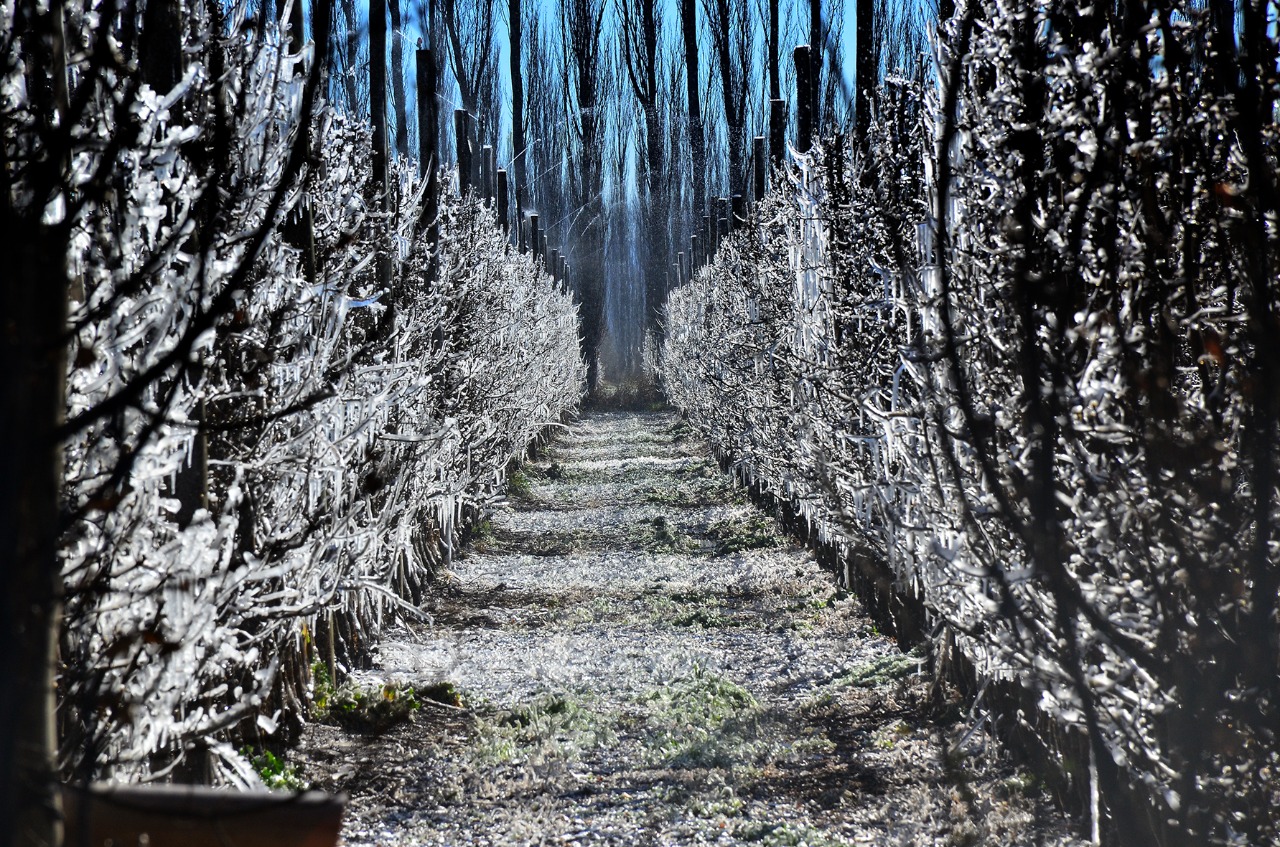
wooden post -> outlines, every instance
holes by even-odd
[[[375,191],[379,197],[380,209],[386,210],[388,187],[386,94],[387,72],[386,63],[387,11],[386,0],[370,0],[369,13],[369,40],[370,50],[369,73],[371,119],[372,125],[372,167]]]
[[[780,98],[770,99],[770,163],[773,168],[781,167],[784,161],[785,147],[786,112],[786,101]]]
[[[550,246],[549,241],[549,237],[545,228],[540,228],[540,236],[541,254],[544,258],[544,263],[549,253]]]
[[[690,236],[690,250],[691,264],[694,271],[701,267],[704,258],[700,249],[699,237],[696,233]]]
[[[753,145],[755,202],[759,202],[764,199],[767,185],[767,172],[766,145],[764,136],[754,136]]]
[[[419,141],[419,161],[420,175],[430,180],[438,166],[438,105],[435,93],[436,85],[436,70],[433,52],[431,48],[419,48],[415,52],[416,68],[416,87]]]
[[[384,215],[390,210],[390,190],[388,165],[386,100],[387,72],[386,62],[387,10],[386,0],[370,0],[369,15],[369,36],[370,52],[369,71],[370,101],[372,125],[372,171],[377,207]],[[379,286],[384,290],[390,287],[392,276],[392,258],[384,245],[377,251],[376,269]]]
[[[528,248],[528,215],[520,215],[517,220],[517,246],[520,253],[523,254],[527,252]]]
[[[496,149],[491,146],[486,146],[486,161],[489,177],[487,188],[490,199],[496,202],[496,176],[498,169],[497,162]]]
[[[813,124],[814,117],[811,110],[811,89],[812,85],[811,74],[810,49],[809,45],[798,45],[793,52],[793,59],[796,72],[797,96],[797,150],[806,154],[812,146]]]
[[[690,281],[690,274],[689,265],[686,252],[680,251],[678,254],[678,264],[680,271],[679,278],[681,286]]]
[[[481,179],[481,171],[482,155],[479,141],[478,116],[466,112],[469,147],[471,153],[469,183],[476,190],[483,190]]]
[[[530,249],[535,260],[540,255],[539,218],[539,214],[531,214],[528,217],[529,225]]]
[[[559,283],[559,251],[555,248],[550,248],[549,253],[548,269],[552,276],[554,281]]]
[[[499,222],[505,236],[509,238],[510,230],[509,190],[508,173],[505,169],[499,169],[497,173],[497,209]]]
[[[482,148],[481,159],[481,186],[484,202],[491,203],[494,196],[494,176],[492,168],[492,146],[486,145]]]
[[[737,230],[746,224],[747,220],[747,211],[745,198],[740,194],[733,194],[731,201],[731,213],[730,217],[731,225],[731,229]]]
[[[419,131],[419,158],[420,174],[426,180],[425,195],[418,227],[420,232],[425,232],[432,256],[428,264],[428,283],[436,277],[437,271],[435,254],[439,239],[438,211],[439,207],[438,104],[436,96],[436,70],[433,52],[430,48],[416,50],[417,96]]]
[[[731,202],[731,198],[727,197],[722,197],[717,199],[717,210],[723,235],[729,235],[733,230],[733,218]]]
[[[855,78],[855,126],[857,143],[866,144],[869,136],[873,99],[879,77],[877,52],[870,47],[874,42],[877,17],[873,3],[859,1],[854,19],[857,48],[854,62]],[[943,0],[939,5],[938,24],[947,21],[954,13],[954,4]],[[1212,8],[1216,4],[1204,4]]]
[[[472,156],[471,156],[468,114],[464,109],[455,109],[454,116],[455,140],[457,155],[458,189],[460,197],[465,197],[468,191],[472,187],[471,178]]]

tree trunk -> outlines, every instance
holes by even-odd
[[[719,64],[722,95],[727,133],[728,163],[728,175],[727,186],[729,195],[745,192],[748,184],[745,169],[745,90],[736,87],[745,80],[744,53],[741,40],[748,36],[740,30],[741,20],[734,20],[735,4],[746,0],[712,0],[714,4],[714,18],[712,25],[714,48]],[[741,46],[737,57],[733,54],[735,42]],[[734,70],[740,71],[736,78]]]
[[[0,568],[0,628],[6,645],[0,652],[0,733],[0,764],[0,823],[18,846],[61,843],[61,820],[56,804],[55,678],[57,637],[61,611],[58,551],[62,449],[56,437],[65,408],[65,360],[63,346],[67,305],[66,244],[48,242],[40,224],[6,215],[5,231],[12,236],[17,267],[4,317],[3,420],[0,431],[6,445],[21,445],[21,449],[6,449],[0,461],[0,534],[3,538],[5,560]]]
[[[388,0],[391,22],[392,46],[392,83],[394,95],[395,125],[395,142],[398,156],[405,158],[409,157],[409,134],[405,82],[404,32],[401,14],[400,0]]]
[[[312,37],[314,45],[316,67],[320,76],[319,92],[322,97],[329,99],[328,82],[331,75],[331,62],[330,39],[332,30],[333,8],[333,0],[312,0]]]
[[[139,46],[139,67],[144,81],[158,93],[164,95],[173,89],[182,78],[183,65],[182,10],[181,4],[167,0],[149,0],[144,6],[143,21]]]
[[[359,113],[359,95],[357,79],[357,69],[359,49],[359,31],[356,23],[355,0],[341,0],[347,29],[346,36],[345,64],[343,78],[343,88],[346,96],[348,112],[353,115]]]
[[[313,167],[309,169],[304,192],[300,198],[298,206],[291,210],[281,231],[286,241],[299,250],[302,260],[304,277],[313,284],[317,278],[316,255],[314,239],[314,229],[309,192],[314,180],[315,167],[312,161]],[[306,41],[306,31],[301,0],[295,0],[290,9],[289,32],[292,41],[291,49],[300,51]],[[299,126],[299,142],[308,153],[309,162],[313,142],[311,125]],[[193,458],[193,467],[198,464],[200,456],[206,457],[207,439],[203,434],[197,440],[196,454]],[[320,74],[324,72],[323,64],[317,55],[314,73]],[[207,487],[206,474],[202,474],[199,481],[202,489]],[[184,502],[184,513],[193,499],[180,497]],[[207,502],[202,502],[199,507],[207,507]]]
[[[772,166],[777,167],[781,165],[784,156],[786,121],[785,105],[782,104],[779,59],[779,0],[769,0],[767,44],[767,64],[768,68],[770,108],[769,117],[770,124],[769,155]]]
[[[521,0],[509,0],[509,51],[513,117],[512,122],[513,177],[515,184],[516,208],[516,220],[520,221],[528,200],[526,176],[526,141],[524,121],[525,100],[521,50],[522,18]]]
[[[812,51],[809,45],[798,45],[793,52],[793,60],[796,74],[797,150],[807,153],[813,143],[813,130],[814,124],[812,108],[812,83],[809,75],[811,68],[810,55]]]
[[[372,158],[373,188],[376,206],[385,214],[390,208],[388,163],[386,94],[387,90],[386,67],[387,0],[370,0],[369,35],[370,51],[369,70],[370,104],[372,127]],[[391,261],[384,249],[379,251],[377,261],[378,283],[384,290],[391,283]]]
[[[668,247],[666,243],[666,208],[664,193],[664,171],[657,102],[658,96],[657,63],[658,26],[655,11],[656,0],[645,0],[643,6],[643,35],[647,100],[645,104],[647,197],[646,220],[649,260],[646,265],[646,306],[647,326],[655,332],[659,330],[667,286],[661,269],[665,263],[657,261],[657,257],[665,257]]]
[[[48,177],[20,192],[10,181],[16,175],[7,167],[0,193],[0,227],[11,244],[6,278],[6,307],[0,320],[0,437],[6,447],[0,454],[0,678],[0,846],[32,847],[62,844],[61,810],[56,775],[55,687],[58,636],[61,619],[61,582],[58,549],[63,468],[59,431],[63,422],[66,386],[65,335],[70,284],[66,262],[69,227],[44,221],[44,211],[66,182],[70,164],[68,150],[48,150],[49,166],[34,173]],[[23,39],[29,100],[36,114],[67,118],[65,53],[62,38],[62,4],[54,1],[43,14],[27,3],[18,5],[13,36]]]
[[[640,187],[647,254],[644,266],[646,328],[658,331],[665,294],[666,240],[663,164],[658,110],[657,53],[659,34],[655,0],[633,0],[623,4],[624,22],[623,54],[631,87],[644,115],[646,139],[644,167]]]
[[[477,95],[475,89],[476,81],[469,72],[460,31],[461,25],[457,11],[457,0],[444,0],[444,21],[451,49],[452,65],[460,96],[464,110],[474,114],[477,110]]]
[[[436,97],[436,75],[435,54],[432,49],[419,49],[416,54],[417,88],[417,105],[419,125],[419,151],[420,173],[426,181],[426,195],[420,228],[427,231],[429,241],[433,246],[438,240],[438,225],[436,221],[439,194],[438,177],[440,163],[438,146],[438,103]]]
[[[874,0],[857,0],[856,18],[855,103],[855,115],[856,129],[861,139],[865,140],[869,131],[872,111],[872,100],[878,80],[878,53],[874,40]]]
[[[822,128],[820,105],[822,86],[822,70],[826,48],[822,24],[822,0],[809,0],[810,21],[809,32],[809,43],[810,44],[808,78],[810,88],[808,108],[812,117],[815,140],[821,134]],[[857,0],[859,16],[864,6],[873,7],[873,0]]]
[[[566,75],[571,81],[564,95],[574,100],[569,104],[577,136],[576,160],[571,163],[573,208],[581,209],[580,222],[572,227],[566,246],[573,251],[578,272],[576,291],[581,304],[583,350],[587,361],[589,390],[594,391],[599,379],[599,353],[604,327],[604,228],[599,204],[603,191],[603,129],[600,42],[600,29],[606,6],[604,0],[563,0]]]
[[[688,131],[690,140],[693,177],[693,218],[696,224],[706,213],[706,155],[701,112],[698,69],[699,63],[697,37],[696,0],[681,0],[681,19],[686,75],[686,82],[689,122]]]

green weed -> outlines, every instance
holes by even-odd
[[[328,705],[335,692],[335,686],[327,665],[321,661],[315,661],[311,667],[312,689],[312,706],[313,716],[318,716],[327,713]]]
[[[313,711],[316,719],[331,721],[349,730],[366,733],[379,734],[401,723],[408,721],[421,704],[413,687],[396,683],[388,683],[381,686],[361,688],[350,683],[325,691],[319,696],[313,695]]]
[[[298,767],[286,764],[284,760],[269,750],[263,749],[255,752],[251,747],[244,747],[240,752],[257,772],[267,789],[290,791],[304,791],[310,786],[302,777]]]
[[[509,477],[507,481],[507,492],[509,496],[520,499],[529,499],[532,495],[532,487],[530,481],[526,475],[522,470],[516,470]]]

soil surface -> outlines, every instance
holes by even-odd
[[[351,845],[701,844],[864,845],[1078,844],[1067,822],[1028,774],[1009,764],[965,710],[932,697],[920,660],[881,635],[852,598],[718,470],[703,441],[671,414],[591,414],[572,425],[512,480],[509,500],[497,508],[468,555],[455,561],[432,602],[429,624],[399,628],[379,647],[374,670],[357,673],[350,684],[370,693],[418,691],[410,720],[375,733],[314,722],[293,758],[314,787],[350,793],[343,841]]]

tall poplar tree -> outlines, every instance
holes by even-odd
[[[623,57],[631,90],[639,104],[645,127],[645,148],[639,189],[648,255],[644,265],[646,324],[655,329],[661,316],[667,260],[665,247],[664,226],[666,219],[666,206],[663,153],[658,106],[658,46],[661,34],[656,0],[620,0]]]
[[[509,49],[509,61],[512,95],[512,173],[515,186],[517,221],[527,207],[528,198],[525,121],[525,99],[522,60],[522,33],[523,25],[521,0],[509,0],[508,15]]]
[[[681,23],[686,83],[688,118],[688,131],[691,149],[693,184],[693,223],[696,230],[706,210],[706,143],[702,116],[699,80],[699,50],[697,36],[697,5],[695,0],[681,0]]]
[[[870,128],[872,99],[878,80],[879,53],[875,37],[876,0],[856,0],[855,120],[857,132],[860,138],[865,139]]]
[[[584,352],[588,365],[588,386],[593,391],[598,381],[599,356],[603,331],[604,264],[603,259],[605,229],[602,204],[604,190],[603,169],[605,82],[602,76],[601,34],[606,5],[605,0],[561,0],[564,86],[571,137],[568,172],[570,205],[569,251],[574,261],[574,286],[581,303]]]

